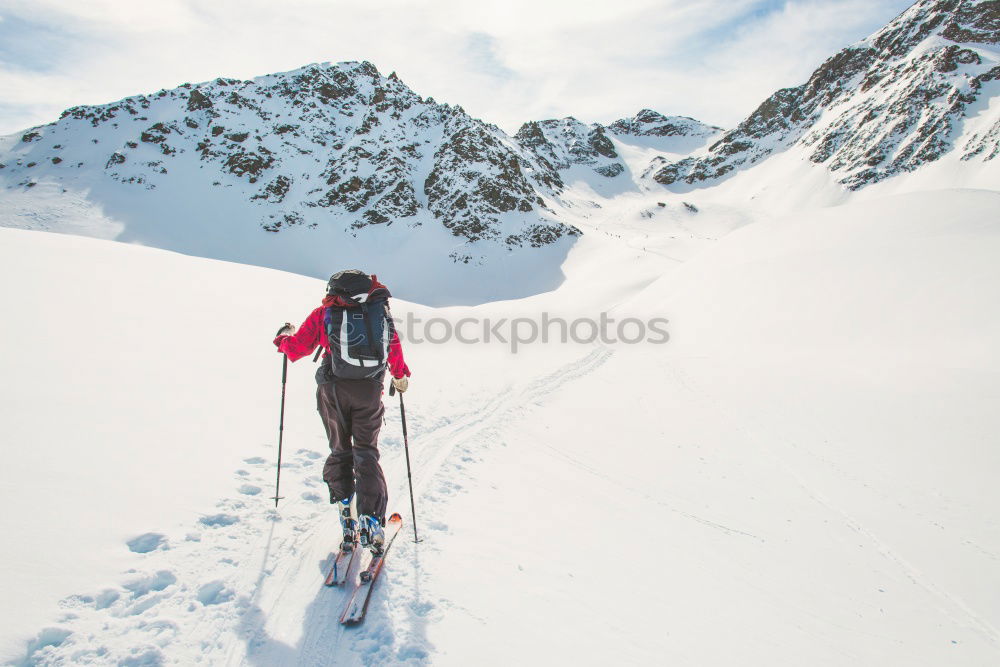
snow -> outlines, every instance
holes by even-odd
[[[512,355],[505,344],[406,344],[414,377],[406,401],[421,544],[413,544],[398,407],[389,397],[381,444],[394,509],[406,519],[363,626],[348,631],[336,624],[344,594],[321,584],[338,528],[319,475],[326,446],[313,405],[313,366],[307,359],[289,367],[281,506],[272,505],[281,362],[269,341],[282,321],[302,319],[322,296],[322,280],[139,246],[37,231],[0,229],[6,325],[0,355],[6,462],[0,491],[4,512],[6,596],[0,659],[15,664],[506,664],[517,662],[732,664],[991,664],[1000,657],[997,560],[1000,556],[996,447],[1000,324],[999,193],[970,189],[901,194],[781,217],[727,204],[721,190],[698,194],[698,214],[681,206],[682,195],[634,194],[573,221],[586,231],[561,268],[567,278],[556,290],[523,299],[437,309],[396,300],[394,315],[443,318],[540,316],[668,318],[668,345],[531,344]]]

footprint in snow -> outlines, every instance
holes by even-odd
[[[88,607],[92,607],[97,610],[102,610],[109,607],[120,598],[119,592],[111,589],[107,589],[96,595],[72,595],[64,599],[60,602],[60,606],[72,608]]]
[[[158,667],[164,664],[164,654],[157,649],[143,647],[144,649],[134,649],[134,655],[128,657],[118,661],[118,667]],[[141,650],[142,654],[137,652]]]
[[[435,609],[435,605],[431,602],[427,601],[417,602],[411,603],[410,607],[414,614],[420,617],[424,617],[431,613]]]
[[[310,459],[314,460],[319,458],[323,455],[313,450],[299,449],[296,453]]]
[[[145,554],[160,548],[167,549],[167,543],[164,535],[157,533],[146,533],[130,539],[126,543],[127,547],[134,553]]]
[[[322,497],[317,494],[309,492],[305,492],[301,494],[301,498],[306,501],[311,502],[317,503],[323,501]]]
[[[257,495],[261,492],[261,487],[249,484],[244,484],[239,487],[239,493],[252,496]]]
[[[218,514],[202,517],[199,521],[201,524],[209,527],[223,527],[232,525],[239,522],[239,518],[236,516],[228,514]]]
[[[401,663],[406,663],[410,662],[423,663],[427,661],[430,657],[426,648],[416,643],[401,646],[398,650],[396,656],[395,661]]]
[[[105,589],[94,598],[94,606],[96,610],[100,610],[107,609],[117,601],[119,600],[120,596],[119,592],[112,589]]]
[[[203,585],[198,590],[197,598],[202,605],[206,606],[222,604],[233,600],[235,596],[234,592],[226,587],[222,581],[216,580]]]
[[[244,462],[251,465],[258,465],[265,464],[267,461],[263,457],[251,457],[243,460]]]
[[[72,633],[64,628],[51,627],[43,629],[28,645],[24,660],[19,664],[28,665],[40,664],[41,656],[36,656],[36,654],[43,652],[50,647],[55,648],[61,646]]]
[[[154,591],[161,591],[173,584],[177,582],[177,577],[171,572],[167,570],[161,570],[154,574],[138,578],[125,584],[124,588],[132,593],[133,599],[138,598]]]

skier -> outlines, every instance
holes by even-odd
[[[329,487],[330,503],[338,507],[343,536],[342,549],[351,550],[356,540],[377,554],[383,549],[387,490],[384,474],[380,465],[377,440],[384,413],[381,397],[386,367],[390,372],[395,390],[406,392],[410,372],[404,360],[401,344],[388,308],[389,290],[373,276],[358,270],[344,270],[331,276],[321,306],[313,310],[298,329],[288,322],[278,332],[273,344],[293,362],[310,354],[320,345],[324,350],[322,363],[317,372],[317,407],[325,427],[331,452],[324,465],[323,478]],[[355,492],[358,518],[354,518],[351,507]]]

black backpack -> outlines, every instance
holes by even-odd
[[[386,369],[388,353],[394,330],[388,306],[389,291],[384,286],[378,285],[374,277],[357,270],[337,272],[328,282],[327,295],[337,296],[344,306],[334,305],[327,307],[324,317],[324,324],[330,347],[331,370],[334,378],[353,379],[380,378]]]

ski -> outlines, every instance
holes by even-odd
[[[326,578],[325,585],[329,587],[336,586],[343,586],[346,582],[349,570],[354,561],[359,548],[357,544],[354,544],[352,549],[346,551],[342,546],[335,557],[334,561]]]
[[[398,513],[394,513],[387,522],[385,529],[385,541],[384,548],[381,554],[372,556],[366,568],[360,572],[358,582],[341,616],[340,622],[345,625],[355,625],[360,623],[364,620],[368,605],[374,585],[381,570],[391,544],[400,530],[402,523],[402,518]]]

